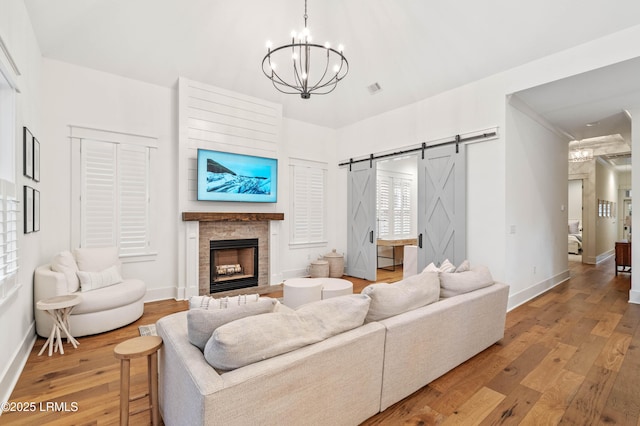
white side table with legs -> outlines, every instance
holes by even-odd
[[[72,335],[69,328],[68,317],[74,307],[83,301],[80,296],[71,294],[71,295],[58,296],[38,301],[36,305],[37,309],[46,311],[51,317],[53,321],[51,333],[38,355],[40,356],[48,346],[48,355],[51,356],[54,351],[58,351],[64,355],[63,344],[64,336],[61,335],[61,330],[66,334],[67,342],[72,344],[74,348],[77,348],[78,342]]]

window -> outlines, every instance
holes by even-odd
[[[304,160],[290,159],[291,210],[293,217],[291,222],[290,245],[313,245],[326,244],[326,183],[327,167],[326,163],[322,163]]]
[[[377,195],[376,200],[377,206],[378,238],[384,238],[395,239],[411,237],[412,231],[411,217],[412,213],[411,190],[412,181],[410,179],[394,176],[378,174],[377,179]]]
[[[0,179],[0,299],[6,297],[16,285],[16,278],[18,267],[17,231],[18,227],[18,203],[14,193],[15,185]]]
[[[16,100],[14,87],[10,85],[2,71],[2,67],[0,62],[0,301],[6,298],[17,285],[18,257],[17,239],[18,235],[18,201],[16,197],[15,172],[15,147],[16,143],[15,132],[16,125],[15,118],[15,104]]]
[[[152,245],[152,217],[153,207],[151,194],[152,182],[151,176],[155,147],[147,145],[144,139],[139,143],[130,143],[131,135],[122,139],[122,134],[103,132],[110,134],[115,141],[105,140],[104,134],[100,139],[86,138],[71,138],[79,147],[79,158],[74,181],[78,181],[76,190],[79,197],[78,212],[79,226],[76,246],[91,247],[118,246],[120,256],[125,258],[155,254]]]

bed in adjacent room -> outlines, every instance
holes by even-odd
[[[568,253],[575,254],[580,254],[582,250],[582,229],[581,225],[580,220],[568,220]]]

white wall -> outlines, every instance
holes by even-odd
[[[617,236],[617,217],[596,217],[596,251],[598,262],[610,256],[614,253],[615,243]],[[599,158],[596,162],[596,199],[617,203],[618,199],[618,178],[616,170]]]
[[[41,142],[41,156],[45,151],[42,141],[46,134],[41,123],[40,87],[41,83],[41,56],[24,3],[20,0],[3,0],[0,15],[0,36],[4,42],[9,54],[19,69],[20,75],[12,71],[7,57],[0,51],[0,59],[3,63],[3,69],[9,70],[10,74],[9,78],[17,84],[20,92],[17,96],[16,122],[15,131],[16,146],[15,153],[16,189],[22,212],[22,185],[29,185],[43,192],[44,186],[22,176],[22,128],[26,125]],[[0,401],[7,401],[35,340],[32,275],[35,268],[44,256],[42,245],[46,238],[45,226],[41,223],[42,232],[23,234],[22,214],[19,215],[18,232],[19,268],[17,279],[18,289],[0,303],[0,382]],[[41,170],[42,179],[46,178]]]
[[[74,249],[71,245],[71,207],[78,202],[70,197],[71,172],[70,125],[127,133],[157,137],[158,142],[156,174],[153,178],[155,187],[158,208],[153,213],[152,227],[158,254],[153,260],[137,263],[124,263],[123,275],[143,279],[148,287],[146,301],[172,297],[177,283],[177,229],[179,218],[177,211],[177,173],[175,161],[177,150],[177,135],[176,90],[153,85],[49,59],[43,59],[43,88],[42,107],[44,111],[41,145],[42,167],[42,215],[41,219],[44,238],[41,243],[41,263],[48,262],[58,251]]]
[[[538,117],[533,118],[510,104],[507,109],[506,125],[507,131],[506,158],[506,200],[506,221],[507,227],[506,252],[507,270],[506,281],[511,287],[510,307],[519,304],[569,278],[567,255],[567,219],[568,141],[553,130]]]

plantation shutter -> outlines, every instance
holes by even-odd
[[[148,215],[149,187],[149,149],[145,147],[125,145],[119,145],[119,217],[120,221],[119,232],[120,255],[141,253],[147,250],[149,235],[148,227],[149,219]]]
[[[5,297],[11,289],[15,288],[18,265],[17,232],[18,226],[18,203],[16,198],[13,194],[14,185],[0,179],[0,298]]]
[[[89,140],[81,140],[81,178],[82,182],[81,203],[81,247],[94,247],[117,246],[117,181],[116,144]]]
[[[391,219],[390,208],[390,201],[391,179],[387,176],[378,175],[377,184],[377,210],[378,232],[378,238],[386,238],[390,236],[390,223]]]
[[[120,256],[144,254],[149,250],[150,241],[149,222],[150,211],[149,204],[150,149],[149,147],[81,139],[81,247],[94,247],[118,246]]]
[[[326,169],[318,165],[304,164],[297,162],[291,165],[292,193],[292,210],[293,214],[291,243],[295,244],[318,243],[326,242],[325,232],[326,188]]]

